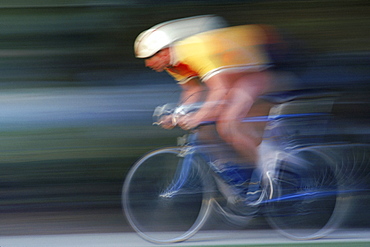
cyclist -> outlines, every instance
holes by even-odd
[[[179,40],[172,38],[170,30],[181,34],[182,28],[176,28],[176,23],[182,23],[180,19],[173,22],[172,29],[168,27],[168,23],[156,26],[141,33],[135,41],[135,54],[137,58],[145,59],[145,65],[158,72],[166,71],[176,79],[182,88],[181,102],[188,104],[203,100],[204,104],[196,113],[180,118],[177,123],[181,128],[187,130],[195,127],[204,121],[216,121],[216,128],[220,137],[229,144],[245,159],[247,164],[254,168],[258,162],[257,148],[261,141],[264,126],[256,123],[242,123],[242,119],[249,116],[267,115],[271,105],[262,101],[258,98],[272,89],[273,73],[269,70],[271,61],[264,47],[271,39],[270,29],[262,25],[247,25],[219,28],[190,35],[183,34],[184,38]],[[162,121],[162,128],[173,128],[171,117]]]

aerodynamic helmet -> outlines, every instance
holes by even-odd
[[[147,58],[153,55],[162,49],[168,47],[174,42],[196,34],[214,29],[222,28],[227,26],[227,25],[223,18],[217,16],[211,15],[201,15],[203,16],[198,16],[173,20],[156,25],[145,31],[139,34],[135,41],[134,47],[135,53],[136,58]]]

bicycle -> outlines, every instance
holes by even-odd
[[[266,96],[267,100],[275,103],[268,116],[247,118],[243,121],[258,121],[267,122],[263,140],[259,148],[260,160],[258,166],[262,172],[260,181],[262,192],[258,199],[250,203],[243,203],[240,211],[235,207],[231,210],[227,199],[230,195],[230,190],[235,189],[235,185],[231,185],[215,171],[215,152],[209,152],[214,149],[223,151],[229,147],[199,141],[198,136],[206,126],[212,125],[212,122],[205,122],[184,137],[180,138],[179,146],[163,148],[150,152],[137,161],[127,174],[122,191],[122,201],[124,212],[130,225],[143,239],[155,243],[170,243],[184,241],[196,234],[204,225],[212,212],[216,212],[232,223],[247,222],[252,218],[261,215],[266,218],[271,226],[287,237],[300,240],[322,238],[341,225],[351,205],[351,195],[365,189],[358,178],[348,177],[349,172],[355,173],[357,167],[367,167],[370,162],[369,144],[338,143],[332,136],[331,129],[327,127],[331,117],[330,112],[336,95],[324,93],[298,91]],[[160,117],[164,114],[186,114],[197,109],[199,105],[194,106],[181,106],[173,110],[169,106],[158,107],[154,115]],[[364,175],[361,181],[368,180],[368,176]]]

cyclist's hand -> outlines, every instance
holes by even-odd
[[[182,129],[187,130],[192,129],[198,126],[200,122],[195,116],[197,115],[193,114],[188,114],[183,116],[178,119],[178,124]]]
[[[159,124],[160,124],[162,128],[167,129],[171,129],[175,127],[174,122],[173,124],[173,119],[172,115],[168,115],[161,117],[161,118],[159,122]]]

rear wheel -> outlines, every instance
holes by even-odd
[[[212,192],[212,188],[209,175],[205,176],[206,165],[203,160],[192,157],[181,157],[179,149],[169,148],[152,152],[141,159],[132,167],[127,176],[123,188],[122,202],[125,214],[130,224],[139,235],[150,242],[159,243],[166,243],[183,241],[189,238],[197,232],[203,225],[210,211],[210,201]]]
[[[316,148],[306,148],[297,151],[281,162],[273,180],[273,193],[267,209],[268,219],[272,226],[277,229],[280,233],[290,238],[301,240],[308,239],[312,239],[324,237],[338,227],[343,221],[345,217],[351,201],[345,187],[340,178],[344,174],[338,174],[337,166],[343,164],[336,164],[335,160],[326,155]]]

